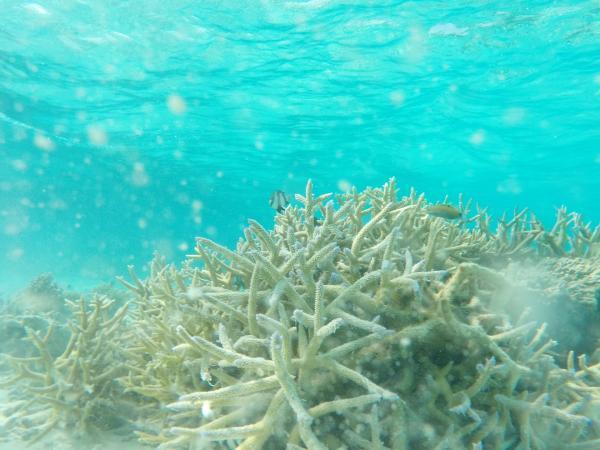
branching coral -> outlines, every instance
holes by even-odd
[[[149,278],[141,280],[130,266],[130,280],[120,280],[135,296],[134,306],[109,315],[107,301],[97,296],[90,310],[83,302],[77,305],[70,344],[58,358],[48,353],[48,336],[27,330],[39,354],[29,358],[11,358],[16,375],[3,384],[22,384],[32,399],[11,405],[9,425],[36,440],[59,424],[86,430],[99,426],[94,415],[118,419],[123,395],[135,401],[137,434],[143,442],[161,449],[322,450],[388,450],[478,448],[495,449],[596,449],[600,438],[600,350],[589,357],[568,352],[563,363],[554,357],[555,340],[547,335],[547,326],[526,314],[505,311],[517,295],[544,295],[544,290],[518,285],[507,266],[511,260],[548,258],[595,261],[600,232],[583,223],[580,216],[560,209],[554,227],[548,230],[528,211],[516,212],[512,219],[502,218],[494,232],[485,209],[469,217],[470,202],[459,201],[460,220],[454,222],[432,216],[424,195],[399,198],[393,178],[381,188],[336,195],[315,195],[310,181],[304,194],[295,196],[301,207],[289,207],[277,217],[272,232],[252,220],[234,251],[205,238],[198,238],[195,251],[179,269],[158,258],[151,263]]]
[[[524,210],[509,221],[502,219],[495,234],[489,230],[490,219],[483,210],[468,220],[468,205],[461,204],[462,222],[453,223],[427,215],[424,196],[398,198],[394,179],[381,188],[336,196],[337,210],[327,194],[315,197],[310,181],[304,195],[295,197],[302,206],[277,215],[275,229],[271,233],[252,220],[235,252],[202,237],[197,240],[196,252],[180,271],[155,260],[149,279],[140,281],[131,270],[132,283],[122,280],[138,297],[128,350],[129,374],[121,380],[128,389],[167,407],[146,414],[140,438],[161,448],[318,449],[394,449],[478,447],[493,448],[595,448],[599,434],[597,364],[561,369],[550,354],[554,341],[545,337],[543,325],[521,319],[514,321],[489,307],[498,292],[511,292],[511,281],[495,268],[503,258],[542,255],[591,255],[600,233],[582,225],[580,218],[560,210],[556,226],[547,232],[533,215],[527,222]],[[201,269],[192,264],[197,258],[203,262]]]
[[[24,358],[9,356],[8,360],[14,368],[14,376],[0,381],[0,386],[13,388],[14,400],[2,411],[8,420],[4,426],[31,443],[40,439],[59,426],[80,432],[88,432],[95,428],[105,428],[114,426],[111,417],[119,421],[117,411],[119,403],[114,395],[118,386],[113,379],[125,370],[118,357],[121,331],[127,307],[122,307],[110,318],[107,312],[113,302],[103,297],[95,297],[88,307],[82,299],[78,302],[67,302],[75,318],[69,325],[71,336],[61,355],[55,356],[49,347],[55,327],[52,323],[43,334],[26,326],[27,337],[37,350],[37,355]]]

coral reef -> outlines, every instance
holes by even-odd
[[[577,367],[570,353],[571,368],[560,368],[550,353],[555,342],[544,335],[544,326],[523,315],[514,321],[490,308],[515,287],[503,274],[483,265],[497,266],[513,258],[578,255],[588,256],[599,231],[571,227],[561,210],[556,226],[548,233],[534,217],[527,222],[523,211],[491,233],[485,210],[456,224],[427,215],[425,197],[413,194],[398,201],[394,179],[382,188],[337,196],[337,211],[327,195],[315,196],[309,182],[305,196],[296,196],[303,208],[289,208],[277,217],[273,233],[252,220],[235,252],[200,237],[192,259],[204,262],[201,270],[188,263],[180,271],[155,260],[149,279],[126,284],[137,295],[136,324],[129,356],[133,363],[124,382],[128,389],[167,406],[145,421],[141,438],[162,448],[221,448],[258,449],[303,448],[316,449],[455,448],[473,445],[502,449],[520,442],[521,448],[538,448],[551,439],[560,449],[577,441],[577,448],[595,448],[599,431],[598,362],[589,367],[582,356]],[[465,218],[469,206],[459,203]]]
[[[42,334],[26,326],[27,338],[37,351],[35,356],[23,357],[7,356],[8,361],[14,368],[13,376],[0,381],[0,387],[9,387],[15,390],[13,401],[4,407],[3,415],[9,418],[1,425],[31,443],[38,441],[56,427],[66,428],[77,433],[90,433],[95,428],[112,427],[122,419],[117,411],[122,403],[115,394],[121,390],[113,379],[126,371],[119,356],[121,340],[121,329],[127,306],[122,307],[110,318],[107,312],[113,302],[103,297],[95,297],[87,306],[81,298],[79,302],[66,302],[73,312],[75,319],[68,324],[71,331],[70,339],[60,355],[54,356],[50,346],[55,327],[55,323],[50,323]]]
[[[78,298],[78,294],[64,289],[57,284],[51,273],[44,273],[33,279],[25,289],[15,295],[12,301],[6,303],[3,313],[22,314],[30,314],[35,315],[52,313],[63,316],[69,312],[65,303],[65,299],[74,300]]]
[[[533,214],[518,210],[512,219],[501,218],[493,231],[491,218],[480,208],[471,216],[469,203],[459,199],[455,221],[429,214],[432,205],[413,191],[399,199],[394,178],[382,187],[336,195],[315,195],[310,180],[303,195],[295,196],[301,207],[290,206],[277,216],[272,232],[252,220],[234,251],[199,237],[194,252],[179,269],[158,258],[151,263],[149,278],[141,280],[130,266],[130,280],[120,279],[135,297],[132,305],[109,316],[105,300],[96,299],[91,311],[81,302],[72,338],[63,355],[48,358],[44,336],[27,331],[40,353],[36,358],[12,359],[17,375],[4,384],[23,383],[32,400],[17,403],[8,420],[38,437],[58,424],[90,429],[94,410],[114,419],[130,414],[123,401],[136,402],[135,425],[140,440],[158,449],[211,449],[292,450],[359,449],[382,450],[479,448],[494,449],[596,449],[600,444],[600,352],[596,344],[586,344],[591,356],[568,351],[557,357],[555,339],[530,305],[519,305],[522,298],[531,296],[541,303],[552,297],[555,277],[532,280],[514,275],[516,264],[537,264],[547,272],[578,264],[596,274],[600,231],[560,208],[554,228],[546,230]],[[564,275],[572,296],[586,295],[591,287],[577,287],[577,276]]]
[[[519,285],[519,289],[513,292],[512,298],[506,298],[503,307],[512,311],[520,312],[529,307],[533,316],[547,324],[547,332],[558,342],[557,349],[564,358],[570,349],[580,353],[593,353],[600,345],[600,312],[594,295],[600,287],[600,257],[592,256],[587,258],[579,257],[547,257],[534,261],[512,261],[505,270],[506,276]]]

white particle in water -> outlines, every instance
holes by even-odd
[[[173,114],[178,115],[182,115],[186,112],[187,108],[186,102],[180,95],[176,94],[171,94],[167,99],[167,104],[169,111]]]
[[[343,192],[348,192],[351,188],[352,190],[352,185],[348,180],[340,179],[342,180],[338,180],[337,185],[338,189]]]
[[[18,159],[17,160],[13,160],[12,163],[13,168],[18,171],[25,171],[27,168],[28,167],[26,162],[22,160]]]
[[[133,185],[140,187],[144,186],[148,184],[150,180],[148,175],[143,164],[139,162],[134,163],[132,176],[131,180]]]
[[[104,129],[97,125],[91,125],[87,127],[87,134],[89,142],[93,145],[98,146],[102,146],[108,144],[108,136]]]
[[[24,8],[25,9],[31,12],[41,15],[49,15],[50,13],[47,9],[40,5],[36,3],[28,3],[23,6]]]
[[[505,111],[503,117],[503,121],[508,125],[516,125],[522,122],[525,116],[525,109],[516,107],[514,108],[510,108]]]
[[[212,410],[210,402],[206,401],[202,403],[201,412],[203,418],[208,419],[212,418],[214,415],[214,411]]]
[[[405,99],[405,95],[403,91],[398,90],[390,93],[389,97],[391,102],[396,106],[400,106],[404,103]]]
[[[4,226],[3,233],[10,236],[13,235],[19,234],[20,230],[19,226],[17,224],[13,223],[8,223]]]
[[[469,138],[469,142],[473,145],[477,146],[482,144],[485,140],[485,134],[484,130],[477,130],[476,132],[472,134]]]
[[[431,27],[427,33],[431,36],[466,36],[468,33],[468,28],[466,27],[461,28],[452,23],[445,23],[443,24],[437,24]]]
[[[198,212],[202,209],[203,205],[202,201],[198,200],[193,200],[191,204],[192,208],[194,212]]]
[[[405,348],[410,346],[411,344],[411,339],[407,337],[404,337],[400,339],[400,345]]]
[[[519,181],[514,176],[500,182],[497,186],[496,190],[500,193],[511,194],[516,195],[522,193],[522,187]]]
[[[51,151],[55,149],[55,145],[53,141],[51,139],[44,135],[40,133],[36,133],[34,137],[34,145],[38,148],[45,151]]]
[[[17,260],[21,258],[24,254],[25,253],[23,249],[21,248],[13,248],[8,254],[8,258],[11,260]]]

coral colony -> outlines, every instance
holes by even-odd
[[[335,195],[315,195],[309,180],[305,195],[295,195],[300,207],[290,206],[277,215],[272,232],[251,220],[235,251],[198,237],[195,251],[179,269],[155,258],[148,279],[140,280],[131,267],[129,280],[120,280],[135,295],[131,303],[116,310],[106,296],[97,295],[91,302],[72,302],[71,338],[60,355],[47,350],[52,327],[42,332],[27,328],[27,335],[38,351],[29,357],[7,356],[14,373],[1,384],[13,388],[13,399],[5,411],[4,428],[25,439],[38,440],[57,429],[77,430],[84,435],[118,427],[134,432],[142,442],[159,449],[321,450],[332,449],[406,450],[423,449],[600,449],[600,352],[595,341],[588,356],[560,349],[543,322],[518,303],[530,295],[544,299],[544,286],[532,287],[508,277],[510,263],[555,260],[566,266],[587,261],[597,268],[600,256],[600,229],[584,224],[580,216],[559,209],[555,226],[549,231],[528,211],[517,212],[512,219],[500,219],[494,231],[485,209],[470,215],[468,202],[436,208],[414,192],[399,199],[394,178],[382,187]],[[581,305],[589,319],[600,324],[593,289]]]

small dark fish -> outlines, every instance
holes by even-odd
[[[433,205],[426,208],[426,211],[429,215],[446,219],[452,220],[460,218],[462,214],[458,209],[453,206],[449,204],[439,204],[437,205]]]
[[[290,200],[289,195],[284,192],[280,190],[275,190],[277,191],[272,192],[269,200],[269,204],[271,208],[275,209],[278,213],[282,213],[289,204]]]

